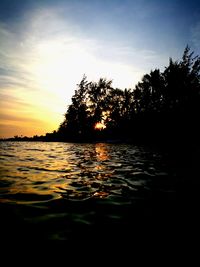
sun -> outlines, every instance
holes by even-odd
[[[105,124],[101,123],[102,122],[97,122],[94,127],[95,130],[102,130],[106,128]]]

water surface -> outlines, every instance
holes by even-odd
[[[105,235],[116,239],[129,234],[138,235],[137,227],[144,232],[148,232],[151,223],[158,226],[167,221],[170,226],[173,222],[176,215],[177,181],[178,177],[177,172],[173,165],[167,161],[165,155],[153,149],[125,144],[109,144],[105,143],[85,144],[54,142],[1,142],[0,167],[0,202],[2,223],[1,232],[7,238],[19,238],[43,240],[75,240],[81,237],[99,238]]]

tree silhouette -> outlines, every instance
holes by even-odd
[[[89,84],[88,97],[88,108],[90,112],[90,114],[92,118],[93,125],[97,122],[101,122],[103,119],[104,115],[109,109],[108,102],[108,98],[110,90],[112,90],[111,84],[112,86],[112,82],[111,80],[107,81],[106,79],[102,78],[100,78],[98,82],[99,83],[92,82]]]
[[[190,48],[187,46],[180,61],[175,61],[170,58],[169,64],[162,73],[159,69],[151,70],[149,74],[145,74],[140,82],[136,85],[134,89],[127,89],[123,90],[112,87],[112,81],[101,77],[98,82],[88,82],[85,75],[78,86],[72,99],[72,103],[68,108],[63,121],[58,130],[58,135],[60,139],[94,140],[98,135],[94,127],[96,123],[101,122],[107,127],[100,133],[105,139],[116,138],[136,140],[159,141],[166,142],[174,140],[192,139],[192,135],[198,136],[198,122],[200,114],[200,57],[190,52]]]
[[[112,81],[108,81],[104,78],[99,79],[98,83],[94,82],[88,82],[86,77],[84,74],[83,78],[78,86],[72,99],[72,104],[68,108],[65,114],[65,119],[58,129],[58,133],[62,139],[72,139],[79,140],[86,139],[90,140],[94,134],[94,128],[95,124],[102,121],[105,115],[108,111],[107,101],[108,101],[109,90],[111,90]]]

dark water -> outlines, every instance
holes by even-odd
[[[104,143],[88,144],[33,142],[1,142],[0,147],[0,189],[1,237],[6,239],[27,240],[66,240],[70,242],[77,241],[82,242],[90,240],[93,242],[99,240],[107,242],[123,240],[151,234],[156,230],[158,235],[165,236],[173,232],[173,236],[185,219],[196,219],[194,210],[198,209],[198,197],[193,198],[199,189],[199,183],[193,184],[187,175],[197,175],[184,157],[177,160],[178,156],[170,156],[155,149],[123,144],[108,144]]]

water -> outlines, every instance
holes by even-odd
[[[141,233],[149,234],[151,226],[159,230],[166,225],[172,228],[177,214],[177,184],[181,178],[180,169],[171,159],[164,154],[154,149],[124,144],[108,144],[104,143],[84,144],[53,142],[0,142],[0,190],[1,236],[7,239],[34,240],[67,240],[71,242],[75,240],[102,240],[106,238],[112,240],[119,240],[128,236],[135,236]]]

